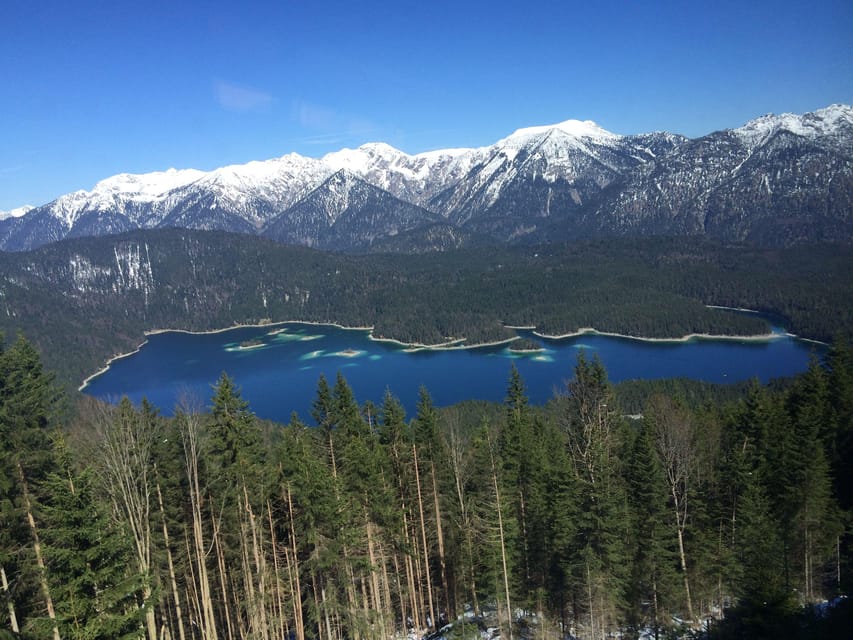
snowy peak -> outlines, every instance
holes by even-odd
[[[23,205],[25,206],[18,207],[9,211],[0,211],[0,221],[8,218],[19,218],[35,208],[30,205]]]
[[[172,168],[165,171],[142,174],[134,174],[122,173],[98,182],[90,193],[94,195],[135,197],[142,198],[157,198],[172,190],[190,183],[204,176],[204,172],[193,169],[179,170]]]
[[[368,143],[355,149],[345,148],[335,152],[328,153],[322,158],[322,162],[335,171],[345,169],[359,173],[366,173],[380,165],[393,164],[410,157],[406,154],[384,143]]]
[[[282,178],[286,178],[305,173],[314,174],[323,173],[322,163],[315,159],[305,157],[295,153],[291,153],[279,158],[263,161],[254,161],[244,164],[230,165],[216,169],[203,175],[203,182],[210,184],[218,184],[225,187],[233,186],[239,188],[254,187]]]
[[[539,241],[611,233],[710,233],[736,240],[773,233],[777,243],[793,242],[804,236],[853,238],[848,224],[853,170],[853,107],[835,105],[802,115],[766,115],[738,127],[692,140],[664,132],[624,136],[611,133],[590,120],[566,120],[555,124],[521,128],[488,147],[442,149],[411,155],[380,141],[312,158],[293,153],[269,160],[230,165],[207,172],[192,169],[116,175],[98,182],[91,191],[72,192],[36,209],[0,213],[0,250],[25,250],[70,236],[99,235],[139,228],[180,227],[269,235],[281,241],[340,249],[363,248],[426,223],[439,224],[503,241]],[[806,230],[816,211],[823,211],[827,220],[819,234]]]
[[[599,144],[606,144],[616,141],[621,137],[602,128],[591,120],[567,120],[553,125],[525,127],[517,130],[509,136],[498,142],[500,146],[510,143],[525,144],[533,138],[537,138],[555,132],[571,138],[576,138]]]
[[[551,125],[526,127],[517,130],[509,136],[497,142],[493,147],[512,161],[522,149],[530,150],[535,147],[541,147],[548,154],[553,153],[559,156],[564,156],[571,150],[579,151],[583,153],[589,152],[592,146],[614,146],[622,137],[601,128],[594,121],[565,120],[567,121]]]
[[[823,109],[801,115],[786,113],[780,115],[768,114],[750,121],[743,126],[731,131],[748,147],[755,147],[760,145],[778,131],[784,131],[812,140],[829,136],[833,136],[846,129],[848,134],[853,126],[853,107],[846,105],[835,104]]]

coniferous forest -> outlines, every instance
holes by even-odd
[[[1,638],[73,638],[369,640],[428,636],[450,622],[442,638],[480,638],[498,628],[501,638],[633,637],[782,638],[842,637],[851,619],[849,603],[814,607],[849,590],[851,584],[850,517],[853,498],[853,351],[841,341],[783,390],[752,385],[741,399],[727,403],[689,402],[683,394],[649,388],[639,417],[623,410],[600,362],[580,357],[559,396],[543,408],[528,404],[524,382],[514,368],[508,371],[505,404],[436,409],[423,388],[415,416],[407,416],[394,396],[379,405],[358,403],[345,379],[319,379],[311,416],[293,416],[288,425],[267,424],[254,416],[235,381],[223,374],[208,398],[186,398],[168,420],[150,405],[63,402],[33,346],[22,338],[7,343],[0,355],[0,550]]]

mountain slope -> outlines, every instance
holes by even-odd
[[[416,246],[406,247],[399,237],[423,224],[441,221],[459,230],[456,234],[440,233],[435,250],[469,238],[490,238],[492,243],[537,242],[597,236],[696,235],[775,246],[807,241],[853,241],[853,107],[835,105],[808,114],[764,115],[738,128],[691,139],[664,132],[627,136],[612,134],[590,121],[569,120],[553,125],[520,129],[487,148],[442,150],[410,155],[379,142],[342,150],[317,159],[291,154],[268,161],[229,166],[207,172],[174,169],[142,175],[121,174],[100,182],[90,191],[77,191],[17,216],[0,216],[0,250],[25,250],[67,237],[102,235],[139,228],[175,227],[262,234],[283,242],[357,251],[385,243],[402,251],[423,249],[429,234],[419,234]]]
[[[850,217],[853,191],[853,109],[835,106],[802,116],[764,116],[736,130],[717,132],[687,142],[631,174],[625,183],[601,200],[596,209],[586,212],[585,222],[594,233],[628,235],[671,234],[707,235],[728,241],[742,241],[774,246],[806,241],[850,241],[853,236]]]
[[[263,235],[280,242],[334,250],[359,250],[368,248],[378,237],[390,237],[423,225],[440,221],[440,216],[418,206],[395,197],[388,192],[370,184],[348,171],[339,170],[300,201],[270,222],[263,231]]]

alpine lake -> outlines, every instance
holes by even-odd
[[[81,389],[87,394],[113,403],[125,395],[135,404],[145,398],[167,416],[182,402],[198,410],[209,406],[214,383],[225,371],[242,390],[242,395],[257,416],[285,423],[295,411],[303,421],[313,424],[310,413],[321,373],[333,384],[338,372],[343,373],[359,402],[381,403],[387,389],[402,402],[409,415],[413,414],[421,385],[427,388],[436,406],[444,406],[469,399],[504,401],[511,364],[515,365],[524,379],[531,402],[542,403],[565,389],[581,351],[588,358],[599,357],[613,382],[629,379],[683,377],[718,383],[730,383],[756,378],[762,382],[799,373],[807,369],[811,355],[821,356],[826,346],[792,336],[777,327],[767,339],[743,339],[694,337],[686,340],[654,341],[588,332],[561,338],[543,338],[524,328],[515,331],[521,337],[535,339],[544,349],[526,352],[513,351],[511,343],[465,348],[414,348],[394,342],[371,339],[369,330],[293,322],[204,333],[169,331],[151,334],[137,352],[113,360],[106,369],[89,379]]]

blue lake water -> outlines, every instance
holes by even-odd
[[[368,331],[298,323],[289,323],[203,334],[168,332],[152,335],[136,354],[113,361],[108,370],[90,381],[84,392],[112,402],[125,395],[136,403],[145,397],[168,416],[182,397],[193,399],[198,407],[208,407],[213,385],[224,370],[242,389],[242,394],[258,416],[286,422],[294,411],[311,424],[310,411],[320,373],[325,375],[333,385],[338,370],[344,374],[359,401],[381,402],[387,388],[402,401],[409,414],[413,413],[420,385],[427,387],[436,405],[443,406],[470,398],[503,401],[512,362],[524,378],[532,402],[541,403],[552,397],[572,375],[579,351],[602,360],[612,381],[639,378],[686,377],[713,382],[734,382],[756,377],[764,382],[806,370],[811,353],[823,351],[817,345],[782,334],[768,341],[693,339],[687,342],[653,342],[591,334],[562,339],[539,339],[546,351],[528,354],[512,353],[506,345],[454,350],[425,350],[410,352],[398,344],[370,340]]]

